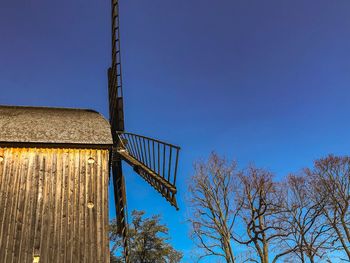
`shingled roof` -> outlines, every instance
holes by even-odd
[[[0,106],[0,143],[28,143],[51,144],[68,144],[91,145],[102,145],[100,146],[112,145],[112,138],[110,126],[107,120],[97,112],[92,110],[77,109],[59,108],[31,107],[7,106]]]

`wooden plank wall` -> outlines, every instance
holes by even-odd
[[[7,263],[32,263],[36,253],[40,258],[40,263],[91,262],[109,263],[108,221],[108,159],[109,155],[107,150],[18,148],[0,148],[0,262]]]

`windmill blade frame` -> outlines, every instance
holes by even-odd
[[[112,28],[111,26],[112,41],[111,45],[112,49],[112,62],[111,66],[108,70],[108,79],[109,111],[110,123],[114,146],[118,143],[118,138],[115,131],[120,130],[124,130],[123,94],[122,87],[122,74],[121,61],[119,19],[119,0],[111,0],[111,10]],[[118,233],[123,239],[124,254],[126,263],[130,262],[129,257],[128,234],[127,210],[125,186],[125,180],[123,175],[121,159],[111,151],[110,158],[110,165],[114,190],[114,196],[118,229]]]
[[[122,164],[120,159],[118,160],[112,160],[111,168],[113,177],[113,182],[115,202],[116,211],[117,219],[117,232],[123,239],[123,243],[124,253],[127,263],[129,258],[128,241],[128,226],[127,213],[126,196],[125,181],[124,177],[122,173]]]
[[[172,205],[178,210],[176,198],[177,191],[176,184],[180,147],[152,138],[127,132],[118,132],[119,143],[116,149],[122,159],[132,166],[135,172],[137,173],[153,187],[157,191]]]
[[[112,131],[112,135],[115,142],[119,139],[115,136],[115,131],[124,131],[124,121],[123,102],[122,67],[121,62],[120,39],[119,4],[119,0],[111,0],[111,6],[112,12],[111,16],[112,22],[111,35],[112,33],[112,41],[111,45],[112,51],[112,57],[111,66],[108,70],[108,84],[109,106],[109,114],[111,127]]]
[[[110,164],[114,190],[114,195],[118,228],[118,233],[123,239],[125,262],[130,263],[128,241],[127,202],[126,197],[125,182],[122,169],[122,160],[133,167],[134,171],[142,177],[146,181],[157,191],[173,206],[178,210],[176,198],[177,190],[176,185],[176,181],[180,147],[165,142],[139,135],[125,132],[122,75],[120,44],[119,0],[111,0],[112,15],[112,62],[111,66],[108,70],[108,81],[109,111],[111,131],[113,139],[113,146],[110,155]]]

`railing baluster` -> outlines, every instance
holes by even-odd
[[[133,156],[135,156],[137,159],[136,155],[137,157],[137,153],[133,139],[133,136],[132,136],[128,134],[129,137],[128,137],[132,145],[133,150],[133,154],[132,152]]]
[[[147,139],[148,148],[148,152],[149,162],[148,166],[151,168],[152,161],[150,151],[150,141],[151,140]]]
[[[160,143],[158,142],[157,141],[158,145],[158,174],[160,174]]]
[[[146,151],[145,138],[142,138],[143,143],[144,155],[145,160],[144,164],[147,166],[148,166],[147,153]]]
[[[139,137],[136,138],[138,139],[141,152],[141,157],[142,161],[140,161],[144,164],[145,164],[144,159],[144,155],[142,145],[141,138]]]
[[[130,149],[133,156],[136,156],[136,153],[134,145],[131,139],[130,140],[130,136],[128,133],[127,138],[129,146],[130,144]]]
[[[152,149],[153,157],[153,169],[151,169],[155,172],[156,171],[155,164],[155,151],[154,142],[152,139],[152,145],[153,151]]]
[[[174,174],[173,183],[175,186],[177,175],[178,164],[179,156],[179,148],[177,148],[176,151],[176,161]]]
[[[128,135],[122,134],[121,139],[122,137],[123,142],[123,146],[124,144],[126,148],[129,153],[134,154],[132,150],[132,147],[130,142],[129,137]]]
[[[169,147],[169,152],[170,150],[169,157],[168,172],[168,180],[170,183],[171,169],[171,163],[172,153],[172,149],[173,148]]]
[[[133,136],[133,138],[135,142],[135,144],[137,148],[138,155],[138,159],[141,163],[141,152],[140,151],[138,142],[137,137]]]
[[[162,176],[164,179],[165,175],[165,169],[166,155],[166,151],[165,153],[166,149],[166,145],[164,144],[163,144],[163,171]]]

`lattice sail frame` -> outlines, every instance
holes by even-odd
[[[119,132],[118,134],[120,141],[117,150],[122,159],[131,165],[136,173],[137,173],[145,180],[167,200],[172,205],[178,209],[176,198],[177,189],[176,184],[177,172],[180,147],[171,144],[147,137],[131,133]]]
[[[113,134],[112,133],[113,137],[116,141],[118,139],[114,132],[119,131],[124,131],[124,124],[123,101],[122,73],[122,72],[120,45],[119,6],[119,0],[111,0],[112,4],[112,55],[112,64],[108,71],[108,80],[109,106],[109,113],[111,126]]]
[[[111,66],[108,70],[108,83],[109,105],[109,110],[110,122],[114,145],[118,144],[118,136],[116,135],[116,131],[124,130],[123,96],[122,85],[122,77],[121,60],[120,43],[119,10],[119,0],[111,0],[111,13],[112,25],[111,29],[112,41],[111,45],[112,47],[112,62]],[[113,176],[114,195],[117,219],[118,233],[123,238],[124,254],[126,263],[130,263],[128,244],[128,237],[127,230],[128,232],[127,211],[126,198],[125,181],[122,170],[122,160],[111,151],[110,161],[111,159],[111,169]]]
[[[114,193],[119,236],[120,234],[123,239],[125,262],[129,263],[130,259],[128,245],[128,233],[127,210],[125,181],[122,170],[122,159],[134,168],[133,169],[168,201],[173,206],[178,209],[176,198],[177,191],[176,184],[177,171],[180,147],[174,145],[144,136],[124,132],[124,115],[122,75],[120,44],[119,4],[119,0],[111,0],[112,14],[112,64],[108,71],[109,112],[111,129],[113,138],[113,147],[110,158],[113,177]]]

